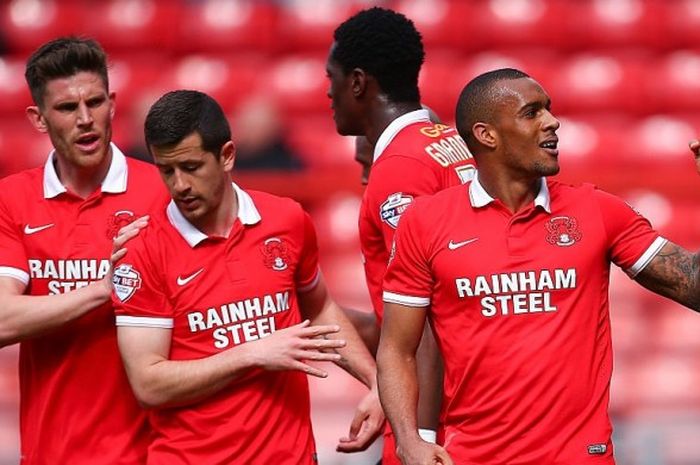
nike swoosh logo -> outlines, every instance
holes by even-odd
[[[451,239],[448,245],[449,250],[455,250],[459,248],[472,243],[478,240],[480,238],[476,237],[478,238],[474,238],[467,240],[459,242],[453,242]]]
[[[24,232],[26,235],[30,235],[52,227],[54,226],[53,222],[52,224],[49,224],[36,227],[30,227],[29,225],[25,225]]]
[[[202,267],[201,269],[190,275],[184,278],[179,276],[178,275],[177,281],[178,286],[183,286],[187,284],[195,278],[201,273],[205,270]]]

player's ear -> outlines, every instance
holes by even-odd
[[[490,124],[481,122],[476,122],[472,127],[472,133],[475,139],[481,144],[491,149],[495,149],[497,145],[498,140],[498,136],[494,127]]]
[[[40,108],[37,106],[30,106],[26,108],[25,113],[27,117],[30,122],[39,132],[46,133],[48,129],[47,128],[46,121],[41,112]]]
[[[233,169],[235,161],[236,150],[235,145],[232,141],[227,141],[222,147],[220,153],[220,158],[219,160],[222,166],[225,171],[229,172]]]
[[[368,76],[365,71],[359,68],[354,68],[351,73],[351,85],[352,93],[355,98],[360,98],[366,92],[368,81]]]
[[[110,92],[108,96],[109,97],[110,111],[110,118],[113,118],[115,114],[116,108],[116,93],[114,92]]]

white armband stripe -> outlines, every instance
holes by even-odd
[[[16,279],[20,281],[25,285],[29,285],[29,274],[23,270],[18,268],[4,266],[0,266],[0,277],[8,277]]]
[[[387,291],[383,291],[383,301],[389,303],[394,303],[412,307],[425,307],[430,305],[430,298],[424,297],[409,296],[395,293]]]
[[[659,252],[666,244],[668,240],[662,237],[657,237],[654,241],[640,257],[627,271],[628,274],[631,278],[635,278],[649,263]]]
[[[116,318],[116,326],[135,327],[145,327],[156,328],[171,329],[174,325],[174,320],[171,318],[141,317],[118,315]]]

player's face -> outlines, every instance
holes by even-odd
[[[219,209],[222,204],[226,183],[230,183],[230,172],[233,166],[234,153],[233,143],[229,141],[223,148],[218,159],[215,154],[203,150],[201,136],[195,132],[186,137],[178,144],[173,147],[159,148],[151,145],[151,151],[161,176],[167,187],[172,198],[180,211],[190,223],[202,230],[215,223],[218,216]]]
[[[495,126],[500,139],[500,151],[504,162],[512,169],[529,176],[550,176],[559,173],[558,152],[558,138],[556,134],[560,124],[551,112],[551,100],[541,86],[535,81],[529,78],[501,81],[499,90],[503,96],[502,103],[495,113],[496,121]]]
[[[331,107],[337,131],[340,135],[362,135],[362,129],[358,123],[359,119],[356,114],[356,105],[352,90],[353,80],[351,74],[345,74],[341,65],[332,59],[332,48],[326,64],[326,73],[329,80],[329,87],[327,91],[327,95],[331,101]]]
[[[80,169],[95,169],[109,163],[109,144],[111,140],[111,124],[114,111],[114,93],[109,93],[101,77],[94,72],[79,72],[69,77],[54,79],[47,83],[41,106],[32,106],[27,108],[27,114],[30,120],[39,131],[48,134],[58,156],[65,162]]]
[[[361,177],[361,181],[362,185],[367,185],[370,172],[373,161],[373,148],[365,136],[357,136],[355,139],[355,160],[362,166]]]

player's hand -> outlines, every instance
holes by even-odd
[[[124,247],[126,243],[138,234],[140,230],[147,226],[149,218],[148,214],[135,220],[131,223],[121,228],[116,236],[113,240],[113,245],[110,257],[110,269],[106,276],[98,283],[106,294],[107,298],[110,297],[113,287],[112,279],[113,275],[113,270],[116,265],[127,253],[127,249]]]
[[[382,432],[385,420],[384,412],[380,403],[376,384],[364,398],[359,403],[350,427],[349,436],[340,439],[336,449],[339,452],[349,453],[363,451],[367,449],[376,439]]]
[[[297,370],[313,376],[324,378],[328,376],[327,372],[306,363],[306,361],[319,361],[338,362],[342,357],[332,349],[343,348],[346,344],[345,340],[326,338],[325,336],[339,332],[341,328],[337,325],[326,325],[310,326],[310,321],[306,320],[301,323],[275,332],[271,335],[248,344],[251,350],[255,365],[267,370]],[[332,352],[323,352],[328,350]]]
[[[694,155],[695,158],[696,168],[699,174],[700,172],[700,141],[698,140],[693,140],[689,142],[689,146]]]
[[[426,442],[418,438],[405,445],[398,444],[397,450],[397,454],[403,465],[454,465],[454,463],[444,448],[438,445]]]

